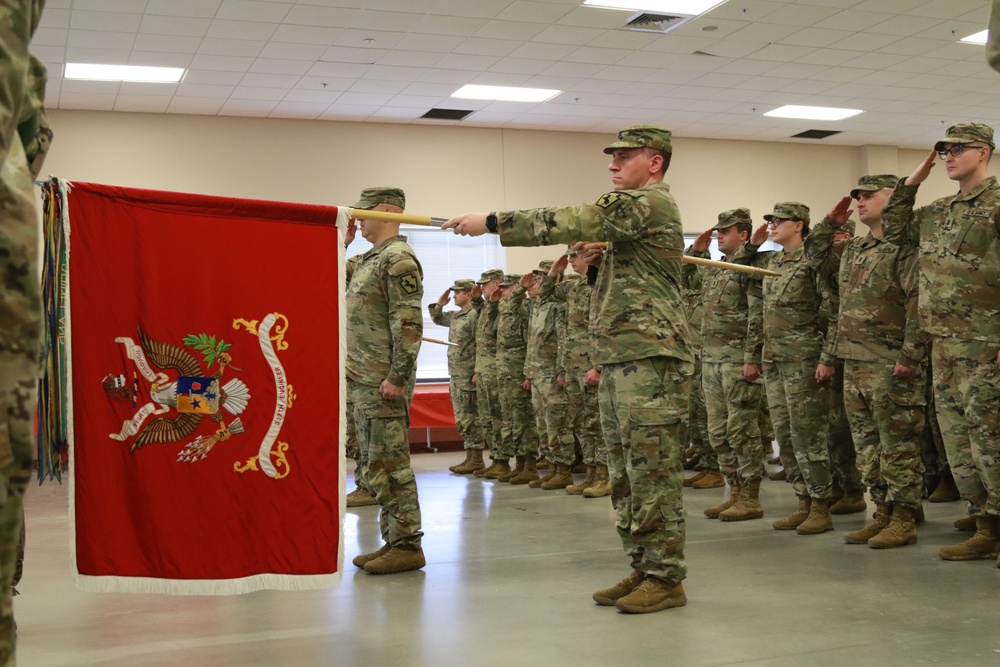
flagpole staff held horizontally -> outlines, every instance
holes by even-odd
[[[397,223],[439,227],[448,220],[444,218],[406,214],[400,214],[383,211],[359,210],[356,216],[355,211],[351,208],[351,218],[358,217],[366,219]],[[763,276],[779,276],[780,274],[776,272],[756,267],[689,256],[685,255],[681,257],[683,263],[689,263]]]
[[[458,347],[459,345],[457,344],[432,338],[426,337],[422,337],[421,340],[423,341],[449,346],[454,346]]]

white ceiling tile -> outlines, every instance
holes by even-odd
[[[552,66],[551,62],[544,60],[513,58],[508,57],[500,60],[490,68],[491,72],[513,73],[526,74],[537,74]],[[582,64],[573,63],[574,66]]]
[[[215,98],[220,98],[225,99],[235,90],[235,86],[226,86],[203,84],[197,84],[184,82],[178,85],[176,95],[190,97]]]
[[[860,55],[856,54],[856,58],[840,64],[846,67],[853,67],[871,69],[888,69],[895,65],[910,59],[908,56],[895,54],[879,53],[867,53]]]
[[[677,71],[668,69],[664,69],[653,73],[642,80],[654,83],[685,84],[697,79],[705,73],[700,72],[684,71]]]
[[[308,72],[313,63],[312,61],[302,60],[289,60],[256,58],[249,69],[250,72],[266,74],[278,74],[302,76]]]
[[[509,3],[505,2],[470,2],[466,0],[429,0],[432,7],[428,12],[438,15],[462,17],[474,17],[491,19]],[[398,0],[385,0],[387,4],[398,5]]]
[[[472,81],[476,74],[467,71],[453,70],[446,70],[434,68],[425,71],[417,77],[409,77],[408,82],[417,81],[431,83],[442,83],[454,85],[456,89],[461,86]]]
[[[801,79],[788,84],[780,89],[783,92],[787,92],[806,95],[814,95],[828,92],[831,89],[839,85],[835,82]]]
[[[301,119],[316,119],[327,109],[329,105],[321,104],[312,104],[300,102],[292,102],[284,100],[276,105],[267,117],[274,118]]]
[[[66,47],[66,62],[91,63],[114,64],[130,64],[131,51],[122,49],[91,48],[77,47]]]
[[[146,7],[147,0],[73,0],[72,5],[74,11],[105,11],[119,13],[137,13],[142,14]]]
[[[778,90],[788,85],[788,80],[783,78],[760,76],[749,77],[740,82],[736,87],[743,89],[765,91],[771,91]]]
[[[690,54],[700,50],[704,50],[710,48],[717,40],[707,37],[691,37],[668,35],[660,37],[656,40],[644,46],[640,50],[643,52],[654,53],[666,52],[664,53]]]
[[[202,18],[211,18],[215,17],[223,0],[148,0],[146,7],[146,14]]]
[[[870,11],[844,10],[814,24],[814,27],[856,31],[863,31],[874,25],[883,22],[892,17],[892,13],[882,13]]]
[[[768,76],[798,79],[805,81],[809,81],[812,76],[828,68],[823,65],[816,65],[800,63],[784,63],[767,72]]]
[[[148,66],[188,68],[194,58],[194,54],[158,52],[150,51],[133,50],[130,55],[128,64]]]
[[[309,69],[308,76],[318,77],[359,78],[365,76],[370,66],[362,64],[336,63],[317,62]]]
[[[320,119],[325,119],[343,121],[365,121],[378,111],[380,107],[376,105],[340,105],[336,104],[330,107],[324,113],[320,115]]]
[[[430,107],[418,107],[414,108],[408,107],[385,105],[378,109],[375,115],[370,120],[374,122],[390,122],[413,121],[418,119],[429,110]]]
[[[442,98],[434,96],[396,95],[384,105],[387,107],[396,107],[414,109],[422,109],[421,114],[429,108],[433,108],[440,102]]]
[[[428,35],[413,33],[408,33],[397,45],[400,50],[426,51],[444,54],[450,52],[465,40],[461,37],[453,36]]]
[[[165,113],[172,99],[172,96],[130,95],[120,94],[116,99],[113,110],[123,112],[134,112]]]
[[[62,84],[62,92],[67,93],[106,94],[118,94],[122,83],[118,81],[91,81],[85,80],[65,79]]]
[[[245,57],[214,56],[197,54],[192,61],[192,67],[196,69],[246,72],[253,63],[253,59]]]
[[[524,41],[532,39],[545,29],[544,24],[523,22],[491,20],[473,34],[477,37]]]
[[[142,13],[116,13],[108,11],[84,11],[76,10],[71,13],[70,28],[77,30],[113,31],[120,32],[138,32],[142,19]]]
[[[246,40],[268,40],[273,36],[279,25],[275,23],[225,20],[214,20],[210,25],[206,37]]]
[[[868,32],[879,34],[887,34],[910,37],[918,33],[929,29],[937,25],[939,19],[925,17],[902,15],[896,15],[868,28]]]
[[[814,27],[807,27],[799,30],[781,40],[782,44],[798,46],[809,46],[815,48],[820,48],[830,46],[836,46],[836,43],[854,33],[842,30],[827,29]]]
[[[882,53],[889,53],[914,56],[925,56],[931,51],[935,50],[941,46],[941,42],[937,40],[931,40],[908,37],[873,50]]]
[[[135,33],[119,33],[103,31],[81,30],[71,30],[67,39],[67,47],[91,48],[118,49],[128,50],[132,48],[135,38]]]
[[[611,66],[602,69],[593,75],[593,78],[603,80],[614,80],[631,82],[646,81],[648,77],[655,74],[657,70],[650,68],[645,68],[618,66]]]
[[[280,22],[289,13],[292,3],[281,2],[252,0],[223,0],[215,18],[267,22]]]
[[[239,85],[247,87],[267,87],[280,89],[284,91],[294,87],[302,77],[294,75],[270,74],[251,72],[244,75]]]
[[[532,42],[528,42],[521,46],[510,54],[510,57],[519,58],[550,60],[561,60],[566,58],[569,54],[574,52],[577,49],[571,45],[547,44]]]
[[[230,96],[231,100],[259,100],[272,101],[284,99],[286,93],[284,89],[263,87],[259,87],[239,85],[235,89]]]
[[[878,50],[895,42],[900,41],[900,37],[893,35],[881,35],[869,33],[858,33],[839,41],[836,45],[837,49],[867,52]]]
[[[804,27],[814,25],[840,12],[836,7],[829,6],[821,7],[800,2],[787,4],[782,10],[767,15],[766,22],[781,25]],[[835,4],[831,2],[826,4],[830,5]]]
[[[162,35],[142,33],[136,35],[134,45],[135,50],[162,52],[171,51],[186,54],[193,54],[197,52],[202,40],[200,37],[188,37],[172,35]]]
[[[488,20],[480,18],[454,17],[444,16],[429,15],[421,17],[411,29],[415,32],[436,35],[452,35],[464,37],[475,32],[484,26]]]
[[[235,87],[242,79],[243,73],[238,71],[228,71],[197,69],[190,69],[185,74],[182,80],[182,85],[187,83],[208,85],[211,86],[231,86]]]
[[[796,62],[807,64],[830,66],[836,66],[848,61],[858,58],[858,52],[826,48],[816,50],[797,59]]]
[[[219,112],[223,115],[258,117],[265,117],[277,105],[276,101],[237,99],[231,98],[224,103]]]
[[[211,23],[210,19],[152,15],[147,14],[143,17],[140,28],[141,33],[168,35],[193,36],[202,37],[206,35]]]
[[[773,23],[752,23],[731,34],[728,38],[737,41],[771,43],[775,42],[779,42],[787,37],[796,33],[801,26],[780,25]]]
[[[832,67],[813,75],[814,79],[826,81],[845,82],[855,81],[872,73],[875,70],[856,68],[836,67]]]
[[[31,44],[31,53],[41,61],[46,63],[57,62],[61,64],[66,62],[66,49],[60,46],[44,46]]]
[[[275,41],[293,43],[318,44],[327,46],[332,45],[339,35],[344,31],[340,28],[320,26],[292,25],[284,23],[275,29],[272,38]]]
[[[570,6],[553,3],[537,2],[532,2],[521,0],[516,0],[494,17],[503,20],[520,21],[551,24],[555,23],[572,11]]]
[[[919,74],[932,71],[948,63],[949,61],[938,59],[915,57],[906,57],[905,59],[889,66],[885,69],[901,72]]]
[[[43,13],[39,25],[39,29],[46,28],[70,28],[71,11],[67,10],[52,9],[50,1]]]
[[[402,92],[404,94],[422,96],[427,96],[448,97],[457,90],[458,86],[451,84],[428,83],[422,82],[415,82],[408,85]]]
[[[671,67],[686,71],[705,72],[709,72],[718,70],[733,62],[729,59],[699,54],[684,56],[672,61]]]
[[[60,107],[65,108],[83,110],[98,110],[109,111],[113,110],[114,104],[117,94],[94,94],[66,92],[64,89],[60,94],[59,99]]]
[[[357,93],[369,93],[389,95],[395,95],[399,93],[409,85],[407,82],[396,81],[372,80],[367,78],[356,81],[348,90],[348,92]]]
[[[595,28],[586,28],[558,25],[554,25],[546,28],[534,38],[538,41],[549,43],[577,45],[585,45],[606,33],[607,31]]]
[[[202,41],[197,53],[209,55],[256,57],[268,43],[264,41],[259,41],[228,39],[206,37]]]
[[[519,41],[472,38],[465,41],[460,44],[454,49],[453,53],[473,54],[502,57],[508,55],[523,43]]]
[[[289,101],[296,101],[310,103],[323,103],[328,105],[333,103],[354,81],[347,80],[331,79],[328,88],[322,89],[292,89],[283,99]]]
[[[622,50],[590,47],[585,46],[577,49],[565,56],[565,60],[572,62],[590,63],[611,65],[619,62],[624,58],[628,56],[630,52]]]
[[[347,28],[359,14],[359,10],[334,7],[319,7],[311,5],[294,5],[281,23],[292,25],[322,27]],[[376,29],[382,30],[386,28],[376,27]]]
[[[378,59],[377,63],[381,65],[398,66],[406,66],[420,68],[424,68],[433,67],[440,58],[441,54],[433,52],[409,51],[401,49],[393,49]]]
[[[686,36],[709,37],[716,39],[724,39],[752,24],[747,20],[726,20],[703,15],[687,22],[671,31],[671,35],[677,34]]]
[[[932,0],[909,10],[913,15],[947,20],[955,16],[960,16],[969,12],[976,11],[982,11],[989,7],[988,3],[977,1],[979,0]]]
[[[780,67],[783,63],[763,60],[758,60],[740,59],[727,64],[717,70],[719,73],[732,74],[744,76],[749,75],[758,75],[765,74],[773,69]]]
[[[710,99],[718,99],[733,102],[747,102],[759,96],[759,91],[744,90],[733,88],[727,88],[717,91],[711,95]]]
[[[351,21],[350,27],[361,30],[367,29],[405,32],[414,30],[423,17],[421,14],[398,11],[376,11],[362,10]]]
[[[967,36],[978,32],[982,30],[985,24],[980,23],[962,22],[953,20],[940,23],[915,35],[920,38],[937,39],[947,43],[956,41]],[[973,45],[965,45],[971,48]]]
[[[321,61],[326,59],[327,48],[320,44],[298,44],[283,42],[270,41],[259,53],[259,57],[265,58],[299,60],[316,60]]]
[[[801,58],[815,50],[814,48],[802,46],[796,46],[777,44],[772,44],[748,56],[748,58],[756,60],[766,60],[780,62],[791,62]]]
[[[486,70],[498,61],[500,58],[489,56],[479,56],[464,54],[446,54],[436,63],[436,67],[445,69],[469,71],[481,71]]]
[[[573,92],[584,94],[612,94],[628,88],[633,83],[616,80],[604,80],[584,79],[567,89],[567,93]],[[642,85],[647,85],[645,81]]]

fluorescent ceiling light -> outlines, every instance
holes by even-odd
[[[105,81],[155,82],[177,83],[184,74],[184,68],[120,65],[66,63],[64,77],[68,79],[98,80]]]
[[[551,99],[562,92],[561,90],[499,86],[477,85],[468,84],[464,86],[450,96],[455,98],[485,100],[522,102],[543,102]]]
[[[987,29],[958,40],[963,43],[977,44],[981,44],[985,45],[987,41],[988,37],[988,29]]]
[[[705,13],[719,5],[723,4],[726,0],[584,0],[583,5],[601,8],[669,14],[698,15]]]
[[[771,117],[788,118],[814,120],[824,120],[831,121],[842,120],[863,113],[863,110],[839,108],[808,106],[786,105],[762,114]]]

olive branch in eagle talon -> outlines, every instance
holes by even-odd
[[[204,361],[210,370],[215,360],[223,359],[219,366],[223,366],[230,360],[223,356],[225,352],[231,348],[232,344],[227,343],[221,339],[217,341],[215,336],[209,336],[205,333],[198,334],[189,334],[183,338],[183,345],[191,347],[203,354]]]

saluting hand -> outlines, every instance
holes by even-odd
[[[829,213],[828,216],[831,220],[839,226],[845,224],[853,212],[851,206],[852,198],[849,196],[844,196],[834,207]]]
[[[766,223],[756,229],[751,237],[750,242],[751,245],[759,247],[768,239],[768,224]]]
[[[903,184],[908,185],[917,185],[923,182],[928,176],[935,164],[935,159],[938,153],[932,149],[924,160],[906,180]]]
[[[442,307],[448,304],[450,300],[450,295],[451,289],[449,288],[444,291],[444,292],[440,298],[438,299],[437,304]]]
[[[548,273],[549,276],[553,276],[562,275],[569,263],[569,259],[567,255],[563,254],[553,262],[553,264]]]
[[[453,229],[453,232],[458,235],[479,236],[489,232],[486,223],[487,213],[469,213],[451,219],[442,225],[441,230]]]
[[[709,229],[699,234],[692,244],[692,250],[698,252],[708,252],[713,233],[713,229]]]
[[[589,264],[595,266],[600,266],[602,262],[605,249],[604,244],[597,242],[579,242],[574,245],[574,249],[576,250],[579,257]]]
[[[345,248],[351,244],[355,238],[358,226],[356,219],[350,218],[345,234]]]

